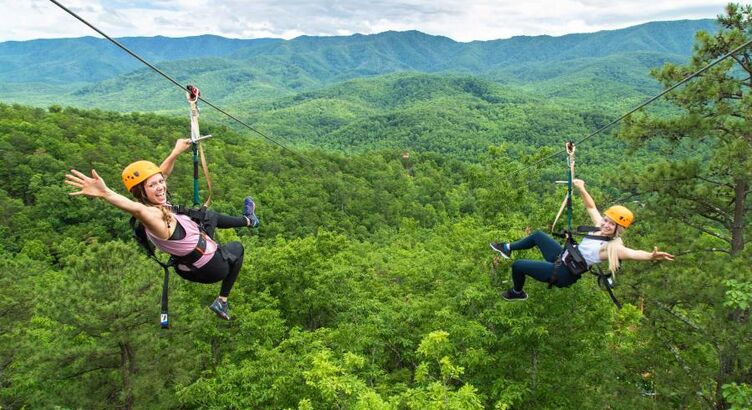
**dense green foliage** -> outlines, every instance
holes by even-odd
[[[202,120],[202,131],[216,136],[205,144],[214,182],[213,210],[237,215],[244,195],[254,195],[262,225],[258,230],[220,230],[220,241],[240,240],[246,248],[246,261],[230,297],[232,322],[219,321],[207,308],[219,285],[198,285],[172,276],[170,300],[172,330],[158,328],[161,269],[138,249],[128,229],[126,215],[102,201],[70,196],[62,181],[67,169],[97,170],[110,187],[121,192],[120,170],[135,159],[161,160],[189,130],[187,118],[52,106],[46,109],[0,103],[0,204],[5,214],[0,229],[0,408],[432,409],[589,408],[747,408],[752,405],[752,279],[749,217],[731,225],[704,220],[692,203],[704,193],[708,203],[729,208],[727,187],[711,189],[702,183],[749,180],[749,155],[735,156],[739,147],[749,150],[749,140],[722,139],[707,126],[702,140],[662,140],[651,115],[683,125],[687,96],[672,96],[675,107],[661,106],[632,120],[621,133],[634,143],[630,147],[605,134],[578,148],[578,172],[601,207],[619,201],[636,210],[637,221],[624,237],[628,246],[639,249],[660,248],[679,255],[674,263],[625,263],[616,292],[626,305],[618,311],[590,277],[570,288],[547,290],[545,284],[529,281],[526,303],[505,303],[498,294],[509,287],[509,261],[493,261],[489,241],[517,239],[532,229],[546,229],[561,202],[562,188],[551,183],[566,176],[563,161],[538,162],[569,136],[581,135],[603,125],[656,86],[629,66],[612,76],[583,58],[567,78],[540,68],[550,81],[534,84],[522,69],[512,85],[490,74],[488,79],[462,74],[397,73],[371,78],[359,78],[303,92],[279,92],[278,84],[270,87],[269,100],[257,106],[237,95],[237,106],[254,111],[255,125],[272,135],[286,137],[296,155],[214,121]],[[749,129],[730,108],[748,109],[749,90],[719,71],[686,91],[694,98],[740,94],[739,103],[693,100],[692,107],[719,107],[734,131]],[[186,153],[168,180],[174,203],[191,199],[191,165]],[[205,72],[232,72],[234,64],[220,58],[200,61]],[[742,230],[741,248],[723,240],[723,228]],[[684,176],[674,165],[705,182],[664,184]],[[738,42],[742,30],[724,29],[717,35]],[[133,92],[153,91],[131,73]],[[589,222],[576,198],[576,224]],[[325,48],[312,39],[296,39],[312,50]],[[287,53],[271,40],[269,58]],[[635,53],[648,66],[656,62],[651,55]],[[540,258],[534,250],[514,257]],[[715,45],[712,35],[702,35],[706,45]]]
[[[175,328],[165,332],[158,328],[160,269],[142,255],[129,238],[125,215],[99,201],[68,197],[60,181],[68,167],[95,168],[117,190],[119,169],[135,158],[159,159],[186,130],[185,122],[149,115],[2,106],[3,188],[3,301],[2,404],[7,407],[73,407],[310,408],[474,408],[537,407],[594,408],[615,400],[630,408],[663,407],[695,402],[695,389],[684,379],[712,377],[714,365],[707,341],[693,340],[684,330],[653,336],[655,328],[687,325],[660,315],[660,305],[648,305],[645,317],[636,307],[641,298],[651,301],[652,282],[676,281],[675,288],[692,295],[703,288],[709,309],[727,310],[722,303],[748,303],[749,277],[720,257],[681,260],[670,266],[633,266],[620,278],[627,307],[618,312],[590,280],[583,280],[576,288],[548,291],[543,284],[530,284],[531,301],[522,305],[503,303],[498,296],[508,278],[508,264],[494,268],[486,245],[491,239],[520,237],[527,226],[542,227],[557,206],[558,196],[548,184],[513,184],[503,176],[521,163],[506,156],[504,147],[493,148],[481,163],[472,166],[433,154],[413,154],[410,177],[395,151],[384,151],[351,157],[303,150],[310,163],[222,128],[204,127],[220,137],[208,146],[215,183],[216,210],[235,213],[244,194],[254,193],[264,225],[257,233],[222,231],[222,240],[240,239],[248,249],[247,262],[232,295],[233,323],[218,322],[205,307],[217,289],[173,279],[171,303]],[[641,223],[628,239],[635,247],[670,241],[660,219],[640,211]],[[170,182],[177,200],[190,198],[189,160],[180,161]],[[700,277],[717,274],[711,265],[724,266],[729,280],[711,288]],[[750,338],[748,324],[733,331],[735,337]],[[677,234],[671,251],[690,245]],[[671,349],[672,338],[689,338]],[[678,362],[671,354],[690,356]]]

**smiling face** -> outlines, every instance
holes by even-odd
[[[601,234],[605,236],[612,236],[616,233],[617,225],[612,219],[607,216],[601,220],[600,226]]]
[[[143,182],[144,192],[148,201],[155,205],[164,205],[167,201],[167,190],[165,178],[160,172],[150,177]]]

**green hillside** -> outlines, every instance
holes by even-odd
[[[258,140],[206,122],[203,129],[217,136],[206,145],[214,182],[214,210],[237,215],[242,197],[253,194],[262,223],[258,230],[221,230],[221,241],[239,240],[246,246],[246,262],[231,296],[233,322],[218,322],[206,308],[216,293],[215,286],[193,284],[173,277],[169,307],[174,328],[166,331],[158,326],[161,269],[140,252],[130,237],[126,215],[101,201],[69,196],[61,181],[68,169],[96,170],[113,189],[121,192],[120,168],[138,158],[159,161],[187,131],[187,120],[151,115],[0,105],[0,144],[3,154],[1,201],[5,214],[0,230],[5,239],[0,246],[0,295],[5,311],[0,317],[0,404],[5,408],[65,408],[123,406],[150,408],[450,408],[477,409],[499,407],[550,408],[597,408],[603,403],[618,403],[625,409],[667,408],[679,403],[699,404],[696,377],[707,381],[698,394],[712,398],[719,364],[713,360],[717,345],[729,346],[750,335],[749,327],[727,317],[735,294],[748,279],[740,259],[714,253],[685,254],[672,264],[626,263],[617,292],[626,306],[618,311],[590,277],[570,289],[547,290],[545,284],[530,283],[528,303],[506,303],[498,295],[509,286],[509,262],[493,265],[488,241],[520,237],[527,229],[546,229],[563,194],[551,181],[562,174],[563,163],[546,162],[534,174],[509,175],[532,158],[512,156],[504,145],[491,147],[474,166],[433,153],[414,153],[406,163],[395,150],[370,151],[356,156],[300,149],[305,161]],[[658,243],[671,252],[719,245],[718,241],[671,222],[653,208],[635,208],[639,222],[625,237],[632,247],[647,248]],[[634,159],[612,154],[610,167],[580,167],[597,202],[606,204],[623,195],[612,181],[640,171]],[[175,203],[191,198],[190,159],[181,157],[169,182]],[[408,130],[425,113],[421,105],[438,101],[417,95],[404,102]],[[742,343],[730,358],[746,364],[750,346]],[[446,95],[468,81],[440,79]],[[281,110],[327,103],[323,96]],[[456,120],[440,107],[433,108],[434,119]],[[479,95],[513,100],[490,87]],[[394,84],[429,79],[394,76]],[[703,331],[691,332],[676,311]],[[577,199],[576,223],[587,219]],[[713,331],[716,340],[707,341],[704,331]],[[533,251],[518,256],[538,258]],[[720,276],[735,283],[710,279]]]
[[[143,67],[141,63],[105,39],[90,37],[72,39],[45,39],[26,41],[12,41],[0,43],[0,82],[24,83],[29,82],[41,82],[62,84],[72,82],[98,82]],[[225,57],[240,48],[263,47],[271,41],[281,41],[268,39],[238,40],[208,35],[192,37],[179,38],[155,37],[134,37],[117,39],[121,44],[134,50],[148,61],[155,63],[193,58]]]
[[[454,158],[477,161],[491,145],[506,144],[516,153],[529,153],[543,146],[556,146],[568,139],[581,137],[602,126],[631,100],[625,98],[601,107],[594,103],[594,97],[583,93],[576,94],[580,101],[541,98],[521,87],[510,87],[474,77],[404,73],[374,78],[353,80],[341,84],[279,100],[268,106],[257,107],[257,113],[253,115],[254,126],[276,136],[312,147],[320,147],[347,152],[363,152],[382,149],[440,152]],[[612,138],[594,142],[596,147],[613,147],[616,143]],[[632,100],[636,101],[636,92],[631,89]],[[598,163],[603,160],[592,157]]]

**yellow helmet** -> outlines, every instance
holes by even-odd
[[[149,161],[141,160],[130,164],[122,171],[122,179],[125,186],[129,192],[135,186],[154,175],[162,172],[162,170],[155,164]]]
[[[607,209],[603,214],[607,216],[617,224],[625,228],[627,228],[631,225],[634,220],[634,216],[632,212],[624,206],[618,205],[614,205]]]

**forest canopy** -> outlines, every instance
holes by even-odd
[[[510,286],[509,262],[494,260],[488,242],[516,239],[533,230],[548,230],[565,192],[554,181],[567,178],[564,157],[539,162],[563,147],[567,135],[582,135],[619,116],[621,105],[598,107],[595,95],[575,109],[474,76],[404,73],[357,80],[295,97],[279,97],[257,121],[275,135],[296,135],[293,153],[217,121],[202,121],[202,132],[216,136],[204,143],[213,180],[213,210],[235,215],[248,194],[257,199],[260,228],[219,231],[220,242],[241,241],[247,258],[232,294],[233,321],[220,322],[206,309],[217,289],[173,277],[170,284],[171,330],[159,329],[161,269],[135,245],[126,214],[100,200],[70,196],[62,181],[69,169],[96,170],[112,189],[124,194],[119,172],[135,159],[161,161],[189,130],[188,118],[146,113],[125,113],[55,105],[45,108],[0,103],[0,203],[4,212],[0,231],[0,408],[41,408],[498,409],[517,408],[747,408],[752,405],[752,286],[749,191],[752,178],[749,49],[673,94],[660,106],[648,108],[629,118],[620,129],[577,147],[577,170],[601,209],[618,202],[634,209],[636,220],[623,239],[633,249],[660,248],[678,255],[674,263],[624,263],[615,291],[625,306],[619,310],[589,275],[570,288],[548,290],[543,283],[529,283],[526,303],[506,303],[499,294]],[[699,32],[691,60],[662,66],[651,74],[665,87],[749,39],[751,7],[729,5],[716,33]],[[189,153],[179,159],[168,183],[173,203],[192,201],[192,168]],[[574,198],[575,224],[589,222],[580,198]],[[532,249],[518,257],[540,258]]]

